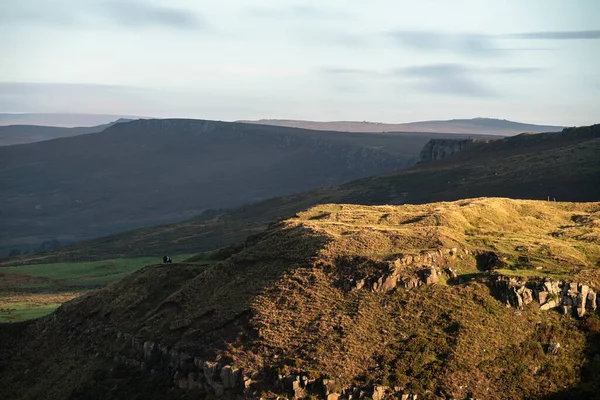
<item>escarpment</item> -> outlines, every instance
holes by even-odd
[[[598,390],[595,357],[600,351],[597,339],[600,244],[600,203],[563,203],[500,199],[472,199],[449,203],[373,207],[327,204],[311,208],[275,225],[251,240],[243,250],[214,265],[172,264],[147,267],[118,283],[65,304],[51,316],[26,327],[18,339],[28,344],[18,351],[2,348],[6,364],[0,383],[16,397],[61,398],[92,391],[100,398],[125,397],[134,389],[148,398],[220,397],[225,398],[304,398],[353,399],[369,398],[488,399],[543,398],[552,395],[585,398]],[[28,368],[29,386],[15,384]],[[64,386],[54,387],[53,377],[68,377]]]

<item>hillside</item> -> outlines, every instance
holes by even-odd
[[[229,207],[324,186],[338,184],[355,179],[405,168],[415,163],[423,146],[432,137],[449,137],[453,135],[421,134],[384,135],[312,131],[287,128],[196,120],[138,120],[111,126],[102,132],[24,145],[0,147],[0,224],[2,228],[0,254],[4,255],[14,248],[36,250],[44,241],[68,243],[140,227],[183,220],[197,215],[208,209]]]
[[[108,287],[66,303],[53,314],[34,323],[18,325],[0,331],[0,384],[7,399],[100,398],[197,398],[206,392],[215,397],[273,398],[274,394],[318,398],[399,398],[448,399],[597,398],[599,383],[600,323],[596,293],[600,290],[600,203],[572,203],[488,198],[419,205],[365,207],[356,205],[326,204],[314,207],[261,233],[245,248],[224,261],[210,266],[183,264],[149,266]]]
[[[475,144],[438,162],[422,164],[403,171],[362,179],[338,186],[328,187],[294,195],[276,198],[232,209],[208,212],[197,218],[177,224],[141,229],[83,243],[77,246],[63,248],[56,252],[37,255],[11,261],[19,263],[73,260],[89,260],[122,257],[196,252],[210,250],[244,240],[247,236],[257,233],[279,218],[287,218],[304,209],[323,203],[349,203],[370,205],[422,203],[488,196],[566,201],[599,201],[600,195],[600,125],[570,129],[557,133],[529,134]]]
[[[509,136],[531,131],[535,133],[558,131],[563,130],[563,126],[538,125],[488,118],[474,118],[472,119],[457,119],[442,121],[427,121],[393,124],[386,123],[351,121],[335,121],[323,122],[294,120],[266,119],[254,121],[239,121],[241,122],[319,130],[355,132],[438,132],[468,134],[480,134]]]
[[[6,146],[10,145],[31,143],[54,139],[58,138],[69,137],[83,134],[100,132],[114,124],[131,121],[126,119],[120,119],[109,123],[88,127],[76,127],[70,128],[50,126],[24,125],[14,125],[0,126],[0,146]]]

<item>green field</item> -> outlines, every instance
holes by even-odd
[[[0,322],[16,322],[40,317],[49,314],[63,303],[88,291],[100,288],[117,281],[131,273],[147,265],[162,263],[161,257],[142,257],[134,258],[113,259],[89,262],[72,262],[16,266],[0,268]],[[172,257],[173,262],[179,262],[189,258],[189,253]]]

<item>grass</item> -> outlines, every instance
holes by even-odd
[[[63,303],[91,290],[97,289],[118,281],[147,265],[159,263],[163,261],[156,257],[143,257],[141,258],[131,258],[113,259],[90,262],[70,262],[43,264],[26,265],[0,268],[0,276],[3,282],[0,286],[0,322],[17,322],[40,317],[49,314]],[[190,257],[189,253],[171,257],[175,263]]]

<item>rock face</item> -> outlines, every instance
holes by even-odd
[[[597,307],[598,297],[594,291],[584,284],[575,282],[570,282],[546,280],[539,282],[531,282],[521,281],[513,277],[509,277],[497,276],[493,284],[501,301],[510,306],[520,309],[535,300],[540,304],[540,310],[546,311],[552,309],[560,307],[560,311],[565,315],[569,315],[576,316],[580,318],[584,316],[586,312],[591,312],[595,311]]]
[[[442,159],[450,155],[462,150],[479,142],[478,140],[472,139],[431,139],[423,148],[420,154],[420,163],[427,163]]]

